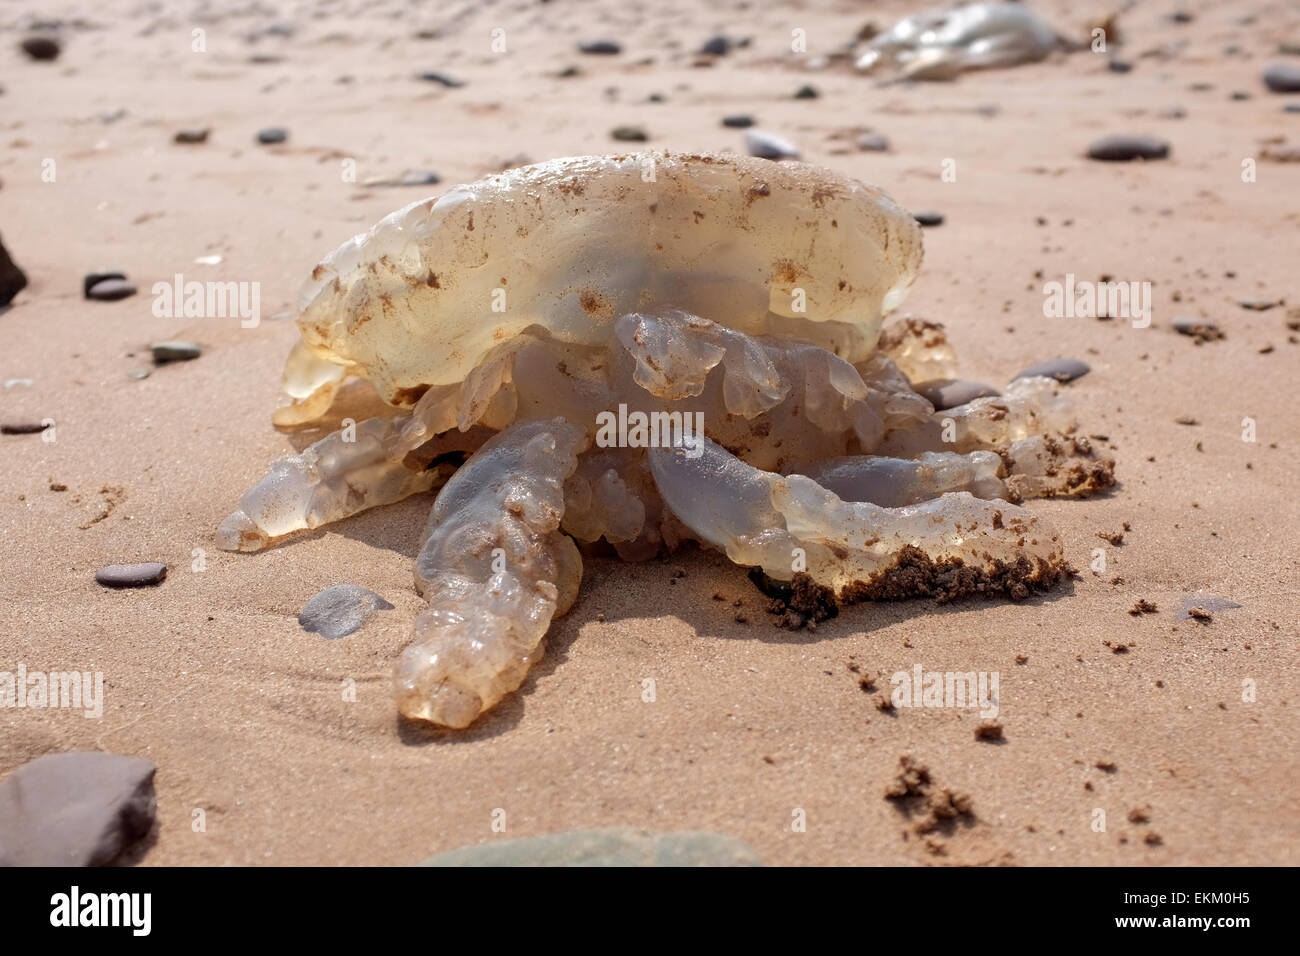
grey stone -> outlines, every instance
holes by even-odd
[[[12,300],[27,284],[27,278],[25,274],[13,261],[4,245],[0,241],[0,307],[8,305]]]
[[[876,132],[867,132],[860,135],[856,140],[856,144],[859,149],[866,151],[877,151],[881,152],[888,151],[889,147],[889,142],[885,136]]]
[[[178,144],[201,144],[206,142],[210,132],[210,128],[198,128],[181,130],[174,134],[173,141]]]
[[[821,95],[816,88],[810,85],[803,85],[794,94],[793,98],[798,99],[813,99],[817,98]]]
[[[589,40],[578,43],[578,48],[581,53],[595,55],[616,55],[622,52],[622,46],[615,41],[607,40]]]
[[[1133,68],[1131,61],[1112,59],[1108,61],[1108,69],[1112,72],[1120,74],[1130,73]]]
[[[199,358],[202,351],[201,346],[195,343],[177,340],[172,340],[153,344],[151,348],[154,361],[158,364],[191,360]]]
[[[1016,374],[1012,380],[1034,376],[1045,376],[1063,383],[1070,382],[1087,374],[1091,371],[1090,366],[1080,360],[1067,358],[1060,358],[1040,363],[1029,367]]]
[[[94,283],[86,294],[86,298],[97,301],[117,301],[135,295],[137,291],[136,286],[123,278],[108,278]]]
[[[21,766],[0,784],[0,866],[96,866],[108,863],[150,831],[157,811],[153,780],[157,767],[147,759],[100,752],[72,752],[46,755]]]
[[[913,389],[929,401],[938,411],[956,407],[980,397],[994,397],[1001,394],[998,390],[985,384],[961,380],[940,379],[923,382],[913,385]]]
[[[800,154],[797,147],[788,141],[776,135],[757,129],[748,129],[745,134],[745,141],[747,152],[752,156],[774,160],[785,159],[798,159]]]
[[[613,129],[610,134],[613,140],[627,142],[644,142],[648,140],[648,136],[646,132],[642,127],[636,126],[620,126]]]
[[[1270,91],[1278,93],[1289,93],[1300,92],[1300,67],[1290,63],[1276,63],[1269,66],[1265,71],[1263,75],[1264,82]]]
[[[329,587],[321,591],[309,600],[298,616],[298,622],[308,633],[317,633],[328,639],[336,639],[357,631],[371,615],[380,610],[391,610],[394,606],[372,591],[355,585],[343,584]]]
[[[433,71],[426,71],[419,74],[419,78],[424,81],[436,83],[448,88],[459,88],[465,85],[464,81],[441,72]]]
[[[83,297],[89,299],[90,297],[90,290],[99,283],[106,280],[126,280],[126,274],[119,271],[97,271],[88,273],[83,278]]]
[[[727,54],[730,50],[732,45],[731,40],[727,37],[723,35],[718,35],[711,38],[704,43],[700,49],[700,54],[720,56]]]
[[[100,568],[95,575],[96,582],[108,588],[133,588],[160,584],[166,577],[167,568],[165,564],[157,562],[140,563],[119,565],[111,565]]]
[[[1253,311],[1265,311],[1275,307],[1279,304],[1278,300],[1273,298],[1247,298],[1238,301],[1238,303],[1242,308]]]
[[[730,128],[748,128],[754,126],[756,121],[753,117],[747,114],[734,114],[723,117],[722,126]]]
[[[21,43],[21,48],[26,55],[33,60],[40,61],[51,61],[57,58],[61,52],[61,46],[58,40],[44,36],[32,36],[24,39]]]
[[[268,145],[280,144],[286,142],[288,138],[288,130],[278,127],[272,127],[260,130],[256,135],[256,139],[259,144]]]
[[[1087,156],[1093,160],[1122,162],[1138,159],[1146,160],[1163,159],[1168,157],[1170,150],[1168,143],[1155,137],[1123,134],[1115,134],[1095,141],[1088,148]]]
[[[737,838],[728,835],[698,831],[657,834],[629,827],[577,831],[488,843],[456,849],[430,857],[418,865],[433,867],[567,866],[613,867],[762,866],[756,852]]]
[[[946,218],[940,213],[932,211],[918,211],[913,214],[915,220],[923,227],[936,227],[942,225]]]

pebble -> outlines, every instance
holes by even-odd
[[[756,129],[748,129],[745,134],[745,143],[747,151],[751,156],[775,160],[784,159],[799,159],[799,151],[792,143],[778,136]]]
[[[867,132],[860,135],[856,140],[856,144],[859,149],[866,151],[876,151],[881,152],[888,151],[889,147],[889,142],[885,136],[876,132]]]
[[[138,290],[135,285],[123,279],[110,278],[98,282],[90,288],[87,298],[98,301],[117,301],[135,295]]]
[[[1059,382],[1066,383],[1082,377],[1091,371],[1090,366],[1080,360],[1065,358],[1060,358],[1040,363],[1029,367],[1016,374],[1012,380],[1034,376],[1044,376],[1052,378]]]
[[[1174,105],[1160,110],[1157,115],[1161,119],[1182,119],[1186,117],[1186,112],[1184,108],[1178,105]]]
[[[814,87],[810,85],[803,85],[794,94],[794,99],[814,99],[820,96],[819,91]]]
[[[40,423],[18,422],[0,424],[0,434],[12,435],[31,434],[43,432],[47,426]]]
[[[287,141],[288,133],[284,128],[276,127],[261,129],[256,136],[257,142],[264,145],[270,145],[283,143]]]
[[[171,340],[152,345],[151,348],[154,361],[159,364],[197,359],[201,354],[201,346],[195,343],[177,340]]]
[[[45,755],[19,767],[0,784],[0,866],[100,866],[111,862],[124,850],[149,833],[155,823],[156,799],[153,780],[157,768],[150,760],[101,752],[71,752]]]
[[[426,71],[419,74],[419,79],[430,82],[436,83],[448,88],[459,88],[465,85],[464,81],[441,72],[433,71]]]
[[[590,829],[472,845],[438,854],[423,861],[419,866],[440,867],[580,866],[662,867],[707,866],[762,866],[761,860],[755,851],[737,838],[723,834],[695,831],[655,834],[632,828]]]
[[[1292,102],[1284,105],[1284,112],[1291,113],[1300,113],[1300,102]]]
[[[1180,334],[1196,339],[1196,344],[1223,339],[1225,336],[1215,323],[1196,317],[1175,317],[1171,323],[1174,330]]]
[[[4,245],[0,241],[0,307],[8,305],[12,300],[27,284],[27,279],[25,274],[13,261]]]
[[[1108,61],[1108,68],[1111,72],[1119,74],[1125,74],[1131,72],[1133,68],[1132,62],[1121,60],[1112,59]]]
[[[723,117],[722,122],[723,126],[729,128],[748,128],[754,126],[756,121],[753,117],[747,114],[735,114]]]
[[[142,380],[148,378],[152,372],[148,369],[144,368],[136,368],[128,371],[127,374],[131,379]]]
[[[1245,91],[1235,91],[1230,94],[1230,99],[1234,101],[1245,101],[1252,98],[1250,93]]]
[[[192,129],[180,130],[174,134],[173,141],[178,144],[199,144],[207,142],[210,131],[209,127],[208,128]]]
[[[1269,66],[1263,74],[1263,80],[1270,91],[1278,93],[1289,93],[1300,92],[1300,67],[1289,63],[1276,63]]]
[[[727,54],[730,50],[732,46],[731,40],[722,34],[712,37],[703,44],[699,52],[704,55],[710,55],[719,56]]]
[[[160,584],[166,577],[167,568],[165,564],[154,562],[104,566],[95,573],[95,581],[103,586],[111,588],[133,588]]]
[[[1168,143],[1155,137],[1120,134],[1105,137],[1092,143],[1089,147],[1087,154],[1089,158],[1102,161],[1129,161],[1137,159],[1150,160],[1167,158],[1170,152]]]
[[[101,282],[107,280],[126,280],[127,277],[125,273],[117,271],[100,271],[87,273],[83,278],[83,297],[89,299],[92,287]]]
[[[1279,304],[1277,300],[1272,298],[1248,298],[1240,300],[1238,304],[1245,309],[1253,311],[1265,311],[1275,307]]]
[[[614,128],[610,134],[613,140],[626,142],[645,142],[649,138],[643,127],[626,125]]]
[[[348,635],[358,630],[371,615],[380,610],[391,610],[394,606],[372,591],[355,585],[343,584],[329,587],[321,591],[308,601],[298,616],[298,622],[308,633],[319,633],[323,638],[334,639]]]
[[[32,36],[24,39],[21,44],[22,49],[31,60],[42,61],[51,61],[57,58],[61,52],[61,45],[55,38],[41,36]]]
[[[430,170],[416,169],[404,171],[398,178],[379,178],[366,180],[364,185],[368,187],[413,187],[435,185],[441,181],[441,177],[435,172]]]
[[[944,379],[936,379],[914,385],[913,389],[932,404],[936,410],[943,410],[963,405],[977,398],[999,396],[1000,392],[992,387],[984,384],[971,381]]]
[[[619,43],[609,40],[589,40],[578,43],[578,48],[581,53],[595,55],[616,55],[622,52],[622,48]]]
[[[942,225],[945,220],[943,214],[931,211],[918,211],[913,214],[915,220],[923,227],[936,227]]]

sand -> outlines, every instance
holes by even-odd
[[[157,14],[127,0],[11,6],[0,39],[5,154],[0,159],[0,235],[32,283],[0,317],[0,379],[33,379],[0,391],[0,422],[55,419],[57,436],[0,436],[0,670],[101,670],[107,698],[99,720],[64,710],[0,709],[0,776],[42,754],[87,748],[149,758],[157,764],[158,830],[129,860],[149,864],[405,864],[466,844],[602,826],[713,830],[741,837],[769,864],[1295,864],[1300,846],[1297,769],[1297,394],[1300,348],[1284,319],[1296,304],[1300,166],[1258,159],[1256,182],[1242,182],[1242,165],[1272,137],[1300,138],[1299,121],[1259,79],[1281,40],[1300,40],[1300,15],[1279,3],[1187,3],[1193,23],[1170,23],[1171,2],[1121,14],[1127,75],[1088,51],[939,84],[883,86],[839,67],[810,72],[788,51],[791,29],[806,29],[810,56],[839,47],[867,19],[886,27],[905,5],[801,4],[496,4],[411,12],[402,2],[233,7],[180,2]],[[428,731],[398,722],[390,693],[389,669],[420,606],[410,568],[431,498],[423,495],[249,556],[216,551],[213,530],[270,461],[324,433],[279,434],[269,423],[299,284],[322,255],[399,205],[526,159],[621,150],[610,129],[644,124],[652,148],[742,150],[742,135],[719,121],[742,111],[801,146],[805,158],[879,185],[908,208],[942,211],[946,223],[926,231],[926,263],[904,311],[946,323],[966,377],[999,385],[1024,366],[1061,355],[1085,359],[1093,372],[1070,386],[1084,431],[1117,460],[1118,487],[1097,499],[1030,502],[1060,529],[1080,576],[1026,602],[858,605],[809,633],[777,630],[742,568],[699,550],[640,565],[589,560],[579,605],[551,629],[548,653],[521,690],[466,732]],[[894,672],[923,670],[998,672],[1003,742],[976,739],[981,716],[970,708],[877,708]],[[1043,283],[1071,274],[1153,282],[1153,324],[1043,316]],[[260,282],[262,323],[154,316],[150,287],[179,273],[190,279]],[[906,753],[925,765],[936,784],[970,796],[971,815],[925,838],[885,796]],[[304,632],[295,617],[312,594],[337,582],[370,587],[397,606],[339,641]],[[1089,141],[1111,132],[1152,132],[1173,144],[1168,161],[1111,165],[1082,158]],[[60,60],[33,64],[18,51],[23,13],[67,20]],[[158,588],[109,592],[92,579],[102,564],[166,561],[170,575]],[[126,271],[142,292],[115,304],[83,301],[82,274],[102,267]],[[130,378],[162,339],[196,340],[203,357]],[[718,31],[755,39],[711,68],[692,67],[694,48]],[[1175,617],[1183,598],[1202,591],[1241,603],[1204,623]],[[1074,36],[1107,4],[1033,3]],[[365,188],[363,180],[432,168],[444,181],[431,189]],[[1177,314],[1214,320],[1228,337],[1199,346],[1170,328]],[[578,56],[576,41],[604,35],[623,42],[622,56]],[[889,137],[890,152],[858,152],[853,138],[868,127]],[[290,131],[285,146],[256,146],[256,131],[279,124]],[[207,126],[206,145],[173,145],[176,130]],[[439,69],[466,81],[455,90],[414,78]],[[294,36],[246,38],[276,21],[295,25]],[[1240,308],[1251,296],[1288,300],[1267,312]],[[504,28],[508,53],[490,52],[492,29]],[[206,30],[206,53],[190,52],[193,29]],[[343,160],[356,160],[357,182],[342,181]],[[1097,538],[1129,524],[1121,546]],[[807,82],[820,98],[791,98]],[[1130,616],[1140,598],[1158,611]],[[329,420],[364,408],[356,398]],[[1108,570],[1089,567],[1101,546]]]

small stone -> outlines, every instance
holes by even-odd
[[[4,245],[0,241],[0,307],[7,306],[21,290],[26,287],[28,281],[26,275],[13,261]]]
[[[794,94],[793,99],[814,99],[820,96],[819,91],[814,87],[810,85],[803,85]]]
[[[888,151],[889,147],[889,142],[885,136],[876,132],[867,132],[860,135],[856,140],[856,144],[859,149],[866,151],[874,151],[881,152]]]
[[[104,566],[95,573],[95,581],[106,588],[135,588],[160,584],[165,579],[167,571],[166,565],[158,562],[141,563]]]
[[[98,282],[90,288],[86,298],[97,301],[117,301],[135,295],[137,291],[136,286],[126,280],[110,278]]]
[[[201,346],[195,343],[177,340],[171,340],[152,345],[151,348],[154,361],[159,364],[197,359],[201,354]]]
[[[1240,300],[1238,303],[1242,308],[1253,311],[1265,311],[1275,307],[1279,304],[1277,300],[1272,298],[1248,298]]]
[[[756,121],[753,117],[747,114],[735,114],[723,117],[722,122],[723,126],[729,128],[748,128],[754,126]]]
[[[626,125],[614,128],[610,134],[613,140],[625,142],[645,142],[649,138],[643,127]]]
[[[0,866],[99,866],[113,861],[119,854],[151,831],[157,813],[153,779],[157,767],[147,759],[100,752],[72,752],[45,755],[21,766],[0,784]]]
[[[21,43],[21,49],[31,59],[37,61],[51,61],[57,59],[61,52],[61,46],[58,40],[44,36],[32,36],[24,39]]]
[[[1288,113],[1300,113],[1300,102],[1292,102],[1284,105],[1283,110]]]
[[[937,379],[914,384],[913,389],[933,405],[937,411],[953,408],[967,403],[977,398],[999,396],[1000,392],[991,386],[971,381],[944,379]]]
[[[175,133],[173,138],[173,142],[179,144],[201,144],[206,142],[210,132],[210,128],[197,128],[181,130]]]
[[[578,43],[578,48],[581,53],[592,55],[616,55],[622,52],[622,48],[619,43],[609,40],[589,40]]]
[[[1109,70],[1114,73],[1121,74],[1125,74],[1131,72],[1133,68],[1132,63],[1128,61],[1115,59],[1110,59],[1107,65]]]
[[[288,133],[286,129],[278,127],[272,127],[260,130],[256,135],[256,139],[259,144],[266,145],[280,144],[286,142],[288,137]]]
[[[1245,91],[1233,91],[1230,95],[1230,99],[1234,101],[1245,101],[1251,99],[1251,94]]]
[[[774,160],[799,158],[799,151],[792,143],[778,136],[756,129],[747,129],[745,135],[745,141],[747,152],[752,156]]]
[[[1172,326],[1177,333],[1194,338],[1198,345],[1207,342],[1220,340],[1225,338],[1225,334],[1212,322],[1195,317],[1175,317],[1172,322]]]
[[[945,220],[943,215],[937,212],[929,211],[918,211],[913,214],[915,220],[923,227],[936,227],[942,225]]]
[[[128,371],[127,374],[131,379],[142,380],[148,378],[152,372],[148,369],[144,368],[136,368]]]
[[[703,866],[761,866],[761,860],[753,849],[735,837],[723,834],[695,831],[655,834],[631,828],[611,828],[592,830],[582,830],[468,846],[438,854],[423,861],[419,866],[442,867],[572,866],[668,867]]]
[[[83,297],[89,300],[91,289],[100,282],[107,280],[126,280],[126,274],[119,271],[101,271],[87,273],[83,278]]]
[[[1068,383],[1089,373],[1091,369],[1087,364],[1079,360],[1067,358],[1060,358],[1040,363],[1029,367],[1016,374],[1012,380],[1035,376],[1043,376],[1052,378],[1061,383]]]
[[[1270,91],[1277,93],[1289,93],[1300,92],[1300,67],[1290,63],[1276,63],[1269,66],[1263,74],[1263,80]]]
[[[1182,119],[1186,117],[1186,111],[1182,106],[1174,105],[1161,109],[1156,116],[1163,119]]]
[[[1105,137],[1091,144],[1086,155],[1093,160],[1123,162],[1137,159],[1150,160],[1167,158],[1170,152],[1168,143],[1155,137],[1120,134]]]
[[[732,44],[731,40],[727,37],[722,35],[713,36],[703,44],[699,52],[704,55],[709,55],[720,56],[725,55],[730,51]]]
[[[0,424],[0,434],[11,435],[34,434],[42,432],[49,426],[42,423],[20,422],[13,422]]]
[[[309,600],[298,616],[298,622],[308,633],[319,633],[323,638],[334,639],[351,634],[358,630],[371,615],[380,610],[391,610],[394,606],[372,591],[355,585],[343,584],[329,587],[321,591]]]
[[[433,71],[426,71],[419,74],[419,79],[429,82],[436,83],[448,88],[459,88],[465,85],[464,81],[441,72]]]

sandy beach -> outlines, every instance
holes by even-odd
[[[1300,94],[1271,93],[1260,77],[1272,62],[1300,63],[1300,9],[1281,2],[1150,2],[1118,13],[1122,44],[939,82],[884,84],[835,56],[869,21],[882,30],[916,7],[897,2],[476,4],[50,2],[10,4],[0,18],[0,239],[30,282],[0,314],[0,424],[54,421],[43,433],[0,435],[0,670],[103,672],[102,717],[66,709],[0,708],[0,778],[41,755],[99,749],[156,763],[157,825],[123,860],[142,865],[409,865],[447,849],[601,826],[710,831],[740,838],[769,865],[1293,865],[1300,861],[1297,640],[1300,635],[1300,425],[1292,409],[1300,363],[1300,163],[1282,161],[1300,142]],[[945,324],[965,378],[1002,387],[1021,369],[1050,358],[1080,358],[1092,371],[1067,387],[1083,432],[1116,463],[1116,485],[1098,497],[1027,502],[1060,531],[1076,575],[1029,600],[861,603],[804,632],[773,627],[766,598],[725,555],[696,548],[640,564],[589,557],[577,606],[550,628],[546,655],[519,690],[465,731],[425,729],[397,717],[390,672],[421,607],[411,570],[434,495],[420,494],[248,555],[218,550],[214,531],[271,461],[378,407],[356,388],[314,429],[286,433],[270,424],[301,285],[320,258],[401,205],[506,168],[563,156],[654,149],[745,152],[743,132],[721,123],[737,113],[797,145],[803,159],[878,186],[909,210],[941,213],[943,224],[924,230],[925,262],[902,312]],[[1001,740],[979,739],[975,709],[882,706],[895,673],[921,670],[998,673]],[[1045,281],[1149,280],[1151,324],[1043,314]],[[259,284],[260,320],[158,316],[152,286],[175,278]],[[886,795],[906,755],[970,801],[971,813],[926,835]],[[371,588],[394,606],[338,641],[304,631],[296,615],[316,592],[341,582]],[[1170,144],[1168,159],[1118,164],[1087,159],[1089,143],[1113,133],[1154,135]],[[1036,0],[1028,5],[1081,45],[1110,4]],[[168,577],[155,587],[111,591],[94,580],[105,564],[162,561]],[[116,302],[86,300],[83,275],[121,270],[140,291]],[[154,365],[150,345],[173,339],[201,345],[197,360]],[[18,48],[32,34],[59,37],[58,59],[38,63]],[[1173,328],[1187,316],[1216,325],[1223,337],[1201,343]],[[410,170],[436,171],[435,186],[366,185]],[[722,57],[696,53],[715,33],[751,39]],[[582,55],[577,43],[606,37],[622,44],[619,55]],[[1214,598],[1237,603],[1202,620],[1179,615]],[[613,140],[618,126],[643,128],[644,144]],[[177,131],[209,128],[204,143],[176,144]],[[858,148],[867,131],[887,137],[886,152]],[[270,126],[288,131],[282,145],[255,141]],[[790,52],[792,30],[805,30],[807,53]]]

